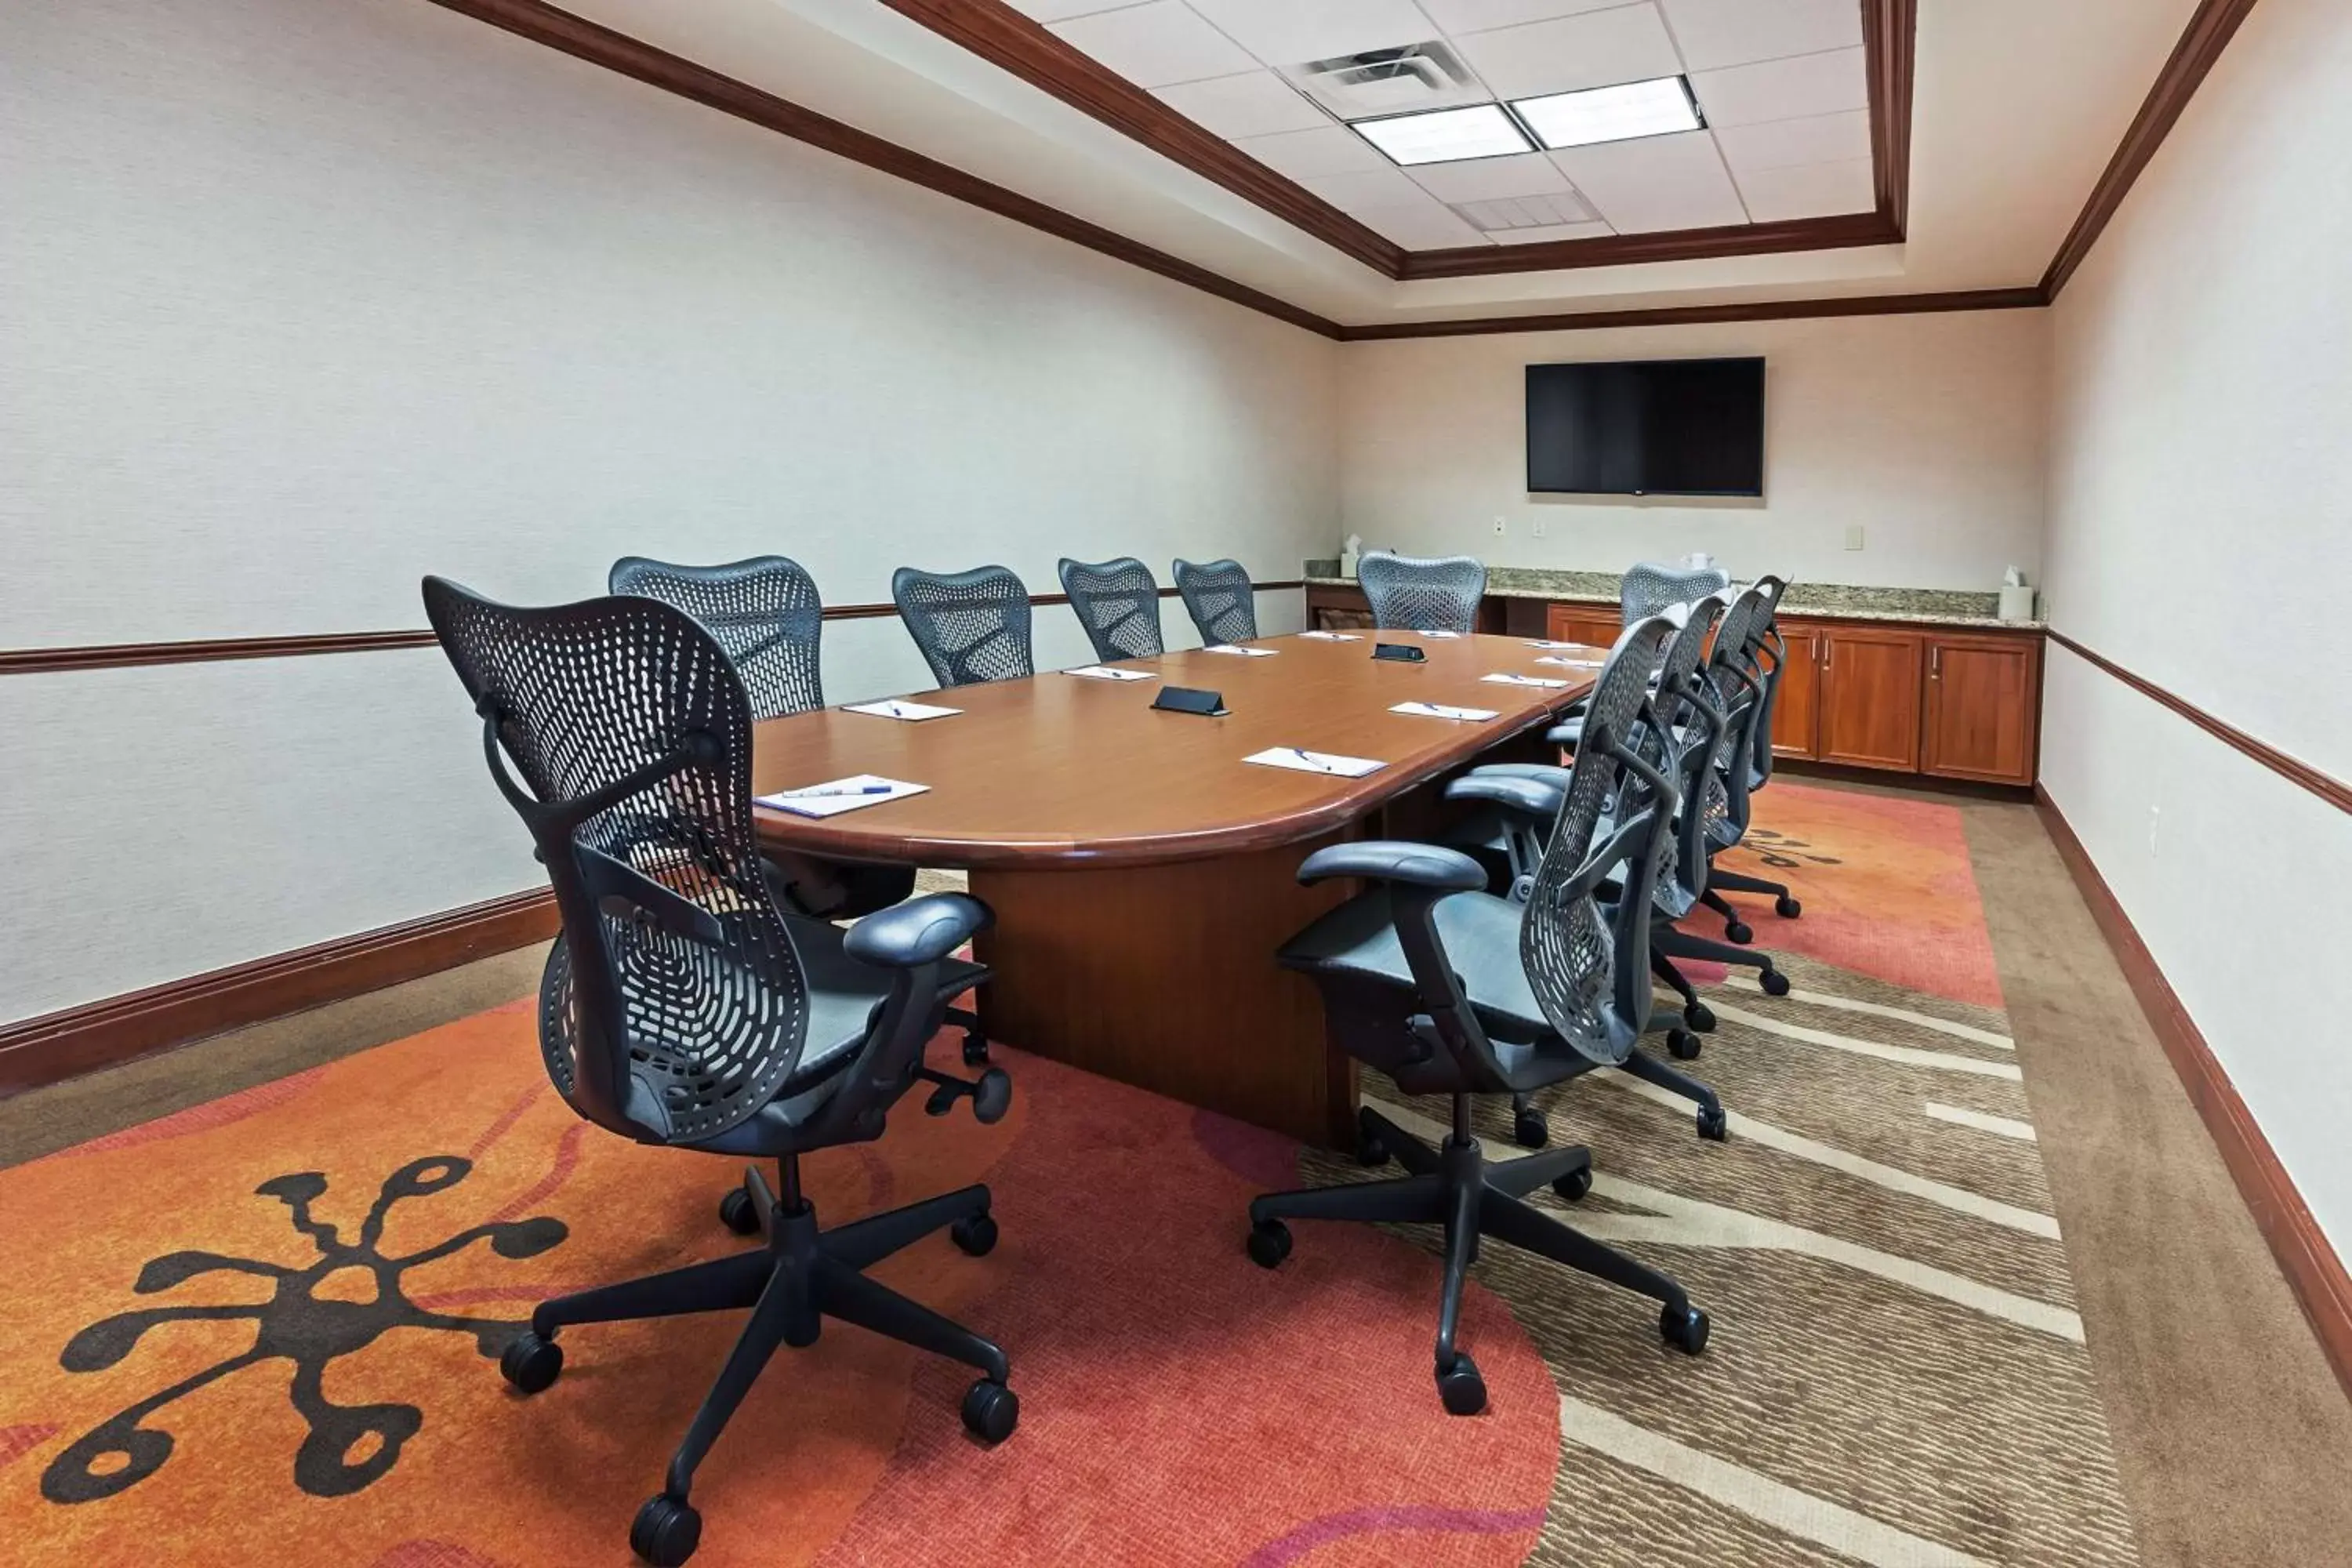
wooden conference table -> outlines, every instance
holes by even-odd
[[[771,720],[756,729],[755,795],[866,773],[929,785],[929,791],[819,820],[754,807],[762,845],[837,858],[963,868],[997,921],[974,944],[997,978],[980,991],[980,1012],[991,1037],[1319,1144],[1351,1143],[1357,1091],[1352,1060],[1327,1046],[1320,1002],[1310,982],[1276,965],[1279,945],[1353,890],[1344,880],[1301,888],[1295,872],[1314,847],[1349,838],[1425,836],[1446,814],[1435,781],[1482,757],[1542,757],[1545,723],[1591,687],[1603,649],[1559,650],[1589,667],[1540,666],[1528,639],[1483,634],[1447,640],[1390,631],[1379,638],[1423,647],[1425,664],[1375,661],[1370,631],[1352,642],[1289,636],[1258,640],[1277,657],[1250,658],[1191,650],[1123,663],[1160,679],[1118,682],[1053,673],[923,695],[958,716],[913,722],[831,709]],[[1249,753],[1286,745],[1387,763],[1360,780],[1244,763]],[[1161,683],[1222,690],[1231,715],[1211,719],[1151,710]],[[1468,722],[1390,712],[1408,700],[1499,710],[1492,721]],[[1554,689],[1485,681],[1489,671],[1567,679]]]

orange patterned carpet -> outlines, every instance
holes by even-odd
[[[0,1520],[12,1562],[77,1564],[293,1563],[379,1568],[509,1568],[629,1562],[625,1531],[738,1331],[738,1314],[572,1330],[562,1380],[532,1400],[509,1394],[489,1360],[538,1299],[738,1247],[714,1215],[735,1163],[625,1144],[579,1121],[543,1079],[529,1007],[518,1003],[0,1173],[11,1275],[0,1370]],[[1317,1226],[1278,1274],[1256,1269],[1239,1247],[1249,1196],[1299,1181],[1302,1151],[1285,1140],[1007,1049],[1017,1094],[1003,1124],[924,1117],[909,1100],[880,1143],[814,1156],[810,1194],[827,1225],[982,1179],[993,1186],[1003,1241],[977,1260],[937,1237],[883,1265],[880,1278],[1005,1344],[1024,1407],[1019,1433],[992,1451],[966,1437],[955,1411],[968,1372],[842,1325],[772,1364],[698,1477],[705,1564],[1102,1563],[1510,1564],[1665,1560],[1634,1539],[1577,1542],[1562,1447],[1568,1359],[1585,1345],[1686,1405],[1709,1374],[1660,1349],[1641,1304],[1603,1292],[1568,1322],[1513,1316],[1550,1308],[1473,1283],[1464,1327],[1491,1390],[1484,1418],[1444,1415],[1428,1376],[1438,1262],[1412,1238],[1360,1226]],[[1956,811],[1779,782],[1759,805],[1769,826],[1734,861],[1790,880],[1808,909],[1794,923],[1742,894],[1759,942],[1952,1003],[1997,1009],[2000,995]],[[1760,1349],[1726,1312],[1711,1356],[1732,1373]],[[1688,1542],[1669,1489],[1652,1524],[1607,1528]],[[1687,1158],[1682,1111],[1634,1134]],[[1565,1107],[1642,1111],[1625,1096],[1578,1088]],[[1752,1562],[1780,1563],[1790,1538],[1764,1534]],[[1765,1040],[1746,1047],[1763,1068],[1790,1047]]]

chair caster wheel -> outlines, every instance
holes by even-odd
[[[1801,903],[1793,897],[1783,895],[1776,899],[1775,910],[1780,919],[1795,920],[1801,915]]]
[[[1727,941],[1736,945],[1747,945],[1752,942],[1754,934],[1751,928],[1744,922],[1736,920],[1726,922],[1725,936]]]
[[[1449,1414],[1463,1416],[1477,1415],[1485,1409],[1487,1396],[1483,1379],[1475,1363],[1467,1353],[1456,1352],[1450,1365],[1440,1366],[1436,1373],[1436,1381],[1443,1404]]]
[[[1705,1311],[1694,1306],[1686,1305],[1679,1310],[1668,1304],[1662,1311],[1659,1329],[1667,1345],[1695,1357],[1704,1351],[1709,1335],[1710,1321]]]
[[[1590,1167],[1580,1167],[1567,1172],[1549,1184],[1555,1194],[1564,1201],[1573,1203],[1581,1200],[1591,1190],[1592,1178]]]
[[[1368,1132],[1361,1132],[1359,1137],[1355,1150],[1355,1158],[1360,1165],[1368,1168],[1375,1168],[1387,1164],[1392,1156],[1385,1142],[1378,1137]]]
[[[1677,1028],[1668,1030],[1666,1038],[1669,1054],[1678,1060],[1687,1061],[1696,1059],[1701,1055],[1702,1046],[1697,1037],[1685,1030]]]
[[[1691,1030],[1702,1034],[1713,1032],[1717,1026],[1717,1020],[1710,1008],[1703,1003],[1694,1002],[1685,1006],[1684,1010],[1685,1022]]]
[[[968,1030],[963,1037],[961,1049],[962,1060],[967,1067],[982,1067],[990,1060],[988,1042],[977,1030]]]
[[[1286,1226],[1279,1220],[1265,1220],[1254,1223],[1246,1246],[1249,1257],[1261,1267],[1269,1269],[1276,1268],[1291,1254],[1294,1240]]]
[[[499,1365],[503,1378],[518,1392],[527,1395],[543,1391],[557,1380],[562,1366],[563,1353],[560,1344],[528,1330],[509,1342],[500,1356]]]
[[[1545,1147],[1549,1143],[1549,1131],[1548,1121],[1542,1112],[1532,1106],[1522,1106],[1514,1111],[1513,1135],[1515,1142],[1523,1147],[1533,1149]]]
[[[700,1516],[688,1504],[659,1493],[642,1505],[630,1529],[630,1545],[639,1558],[656,1568],[677,1568],[688,1561],[699,1543]]]
[[[1008,1111],[1013,1093],[1012,1079],[1003,1068],[991,1067],[982,1072],[972,1098],[972,1113],[976,1121],[983,1124],[993,1124],[1001,1121]]]
[[[984,1378],[975,1382],[967,1392],[961,1407],[961,1418],[968,1430],[982,1441],[993,1447],[1012,1435],[1018,1424],[1019,1398],[1006,1385]]]
[[[1696,1113],[1697,1134],[1704,1140],[1719,1142],[1728,1141],[1727,1114],[1718,1107],[1701,1107]]]
[[[740,1185],[725,1194],[719,1206],[719,1215],[725,1226],[735,1235],[747,1237],[758,1235],[761,1228],[757,1201],[747,1188]]]
[[[1759,975],[1759,985],[1766,994],[1776,997],[1788,995],[1791,986],[1786,975],[1774,969],[1765,969]]]
[[[1000,1228],[991,1214],[982,1213],[954,1222],[950,1228],[950,1237],[958,1247],[971,1257],[986,1256],[997,1243]]]

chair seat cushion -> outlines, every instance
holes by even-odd
[[[1444,898],[1433,907],[1440,939],[1484,1026],[1497,1038],[1525,1042],[1552,1032],[1529,986],[1519,955],[1520,905],[1487,893],[1467,891]],[[1286,966],[1307,973],[1342,973],[1413,991],[1412,975],[1395,931],[1386,889],[1374,889],[1328,911],[1286,943],[1278,956]]]

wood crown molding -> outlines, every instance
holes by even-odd
[[[499,898],[0,1026],[0,1096],[9,1095],[210,1036],[394,984],[552,937],[558,922],[551,893],[544,888]]]
[[[2044,296],[2053,301],[2093,247],[2252,8],[2256,0],[2201,0],[2176,46],[2040,282]]]
[[[2352,785],[2242,731],[2196,705],[2099,654],[2054,627],[2048,632],[2048,639],[2143,694],[2266,768],[2343,812],[2352,815]]]
[[[394,631],[0,649],[0,676],[65,672],[232,660],[273,658],[435,647],[436,638],[429,629]],[[898,612],[892,603],[825,605],[821,614],[825,622],[896,617]],[[1303,588],[1303,579],[1255,583],[1255,592],[1274,592]],[[1068,604],[1066,594],[1031,595],[1035,606]],[[1159,593],[1163,599],[1178,596],[1178,589],[1164,586]]]
[[[1003,0],[881,0],[890,8],[1301,229],[1389,279],[1409,280],[1900,243],[1907,185],[1916,0],[1861,0],[1877,184],[1877,208],[1869,214],[1512,246],[1487,245],[1412,251],[1394,244],[1110,70]],[[1901,169],[1883,162],[1901,157]]]
[[[2047,791],[2037,784],[2033,795],[2042,820],[2180,1081],[2203,1121],[2342,1384],[2352,1394],[2352,1278],[2297,1191],[2289,1174],[2091,858]]]
[[[1343,342],[1727,322],[2039,308],[2046,302],[2036,287],[1943,293],[1873,295],[1842,298],[1580,312],[1564,314],[1457,319],[1341,328]]]

